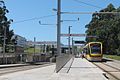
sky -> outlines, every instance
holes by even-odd
[[[13,19],[13,23],[11,24],[10,29],[13,29],[15,34],[17,34],[24,37],[28,40],[32,40],[32,42],[35,36],[36,38],[36,40],[39,41],[57,41],[57,28],[56,24],[57,22],[57,18],[56,11],[52,10],[55,9],[57,9],[57,0],[4,0],[6,6],[9,11],[9,12],[7,15],[8,19]],[[120,0],[61,0],[61,8],[62,12],[93,12],[98,11],[102,9],[107,7],[107,5],[111,3],[117,8],[120,6]],[[86,29],[85,26],[85,25],[89,23],[91,19],[91,14],[62,14],[61,16],[61,20],[77,20],[78,17],[81,20],[77,21],[65,21],[61,23],[61,33],[68,33],[68,26],[72,26],[71,29],[71,34],[85,34]],[[68,38],[66,37],[62,37],[61,39],[61,43],[67,44]],[[85,37],[74,37],[74,40],[85,40]],[[40,25],[39,22],[40,20],[42,24],[55,24],[53,25],[46,25],[48,26]]]

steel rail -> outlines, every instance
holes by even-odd
[[[102,70],[117,80],[120,80],[118,77],[111,73],[113,71],[108,71],[105,69],[101,67],[97,64],[94,62],[92,63]],[[101,62],[103,65],[107,66],[116,70],[115,72],[120,72],[119,69],[112,67]],[[109,79],[109,77],[104,74],[105,77]]]

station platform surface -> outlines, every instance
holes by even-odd
[[[48,66],[34,69],[23,71],[12,73],[5,75],[0,76],[0,80],[107,80],[104,76],[103,74],[104,72],[91,63],[86,60],[87,59],[75,58],[72,63],[70,62],[67,63],[59,73],[56,73],[55,70],[56,65],[55,64],[53,65]],[[69,67],[70,66],[72,67]]]

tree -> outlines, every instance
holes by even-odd
[[[46,52],[49,52],[50,50],[50,45],[46,45]]]
[[[3,39],[5,32],[4,32],[6,29],[6,45],[8,45],[9,44],[11,44],[11,38],[14,34],[13,30],[9,30],[9,28],[12,21],[13,23],[13,20],[12,19],[8,20],[8,18],[6,16],[7,12],[8,14],[9,12],[6,8],[4,1],[0,1],[0,37],[1,35],[0,39],[0,43],[2,47],[3,45]],[[6,46],[6,50],[5,48],[6,52],[8,52],[8,50],[7,46]]]
[[[87,43],[88,42],[95,41],[99,41],[103,43],[103,50],[104,50],[103,52],[110,54],[119,54],[120,52],[120,36],[119,38],[120,34],[120,14],[112,14],[114,13],[108,14],[95,13],[92,15],[92,19],[89,24],[88,24],[84,27],[88,28],[86,32],[88,36],[89,35],[95,35],[99,37],[97,38],[86,38]],[[110,4],[106,7],[108,8],[105,8],[99,11],[100,12],[120,12],[120,7],[116,9],[112,4]]]

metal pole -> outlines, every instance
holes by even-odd
[[[35,59],[35,49],[36,37],[34,37],[34,51],[33,62]]]
[[[5,53],[6,43],[6,26],[4,26],[4,36],[3,49],[3,63],[7,63],[7,60],[6,62],[7,59],[6,60],[5,55],[6,51]]]
[[[72,37],[72,54],[74,54],[74,42]]]
[[[72,28],[69,28],[73,26],[69,26],[68,32],[69,36],[68,39],[68,43],[69,49],[68,47],[69,55],[71,53],[70,48],[70,29]]]
[[[34,55],[35,53],[35,46],[36,38],[34,36]]]
[[[61,0],[58,0],[57,13],[57,54],[60,55],[61,53],[61,39],[60,41],[61,37],[60,39],[61,35]]]

